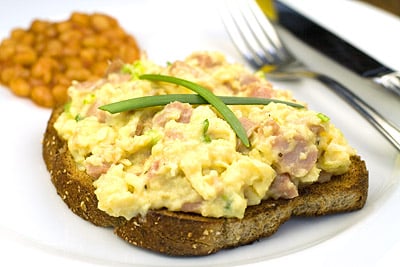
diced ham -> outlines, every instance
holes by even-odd
[[[93,116],[97,117],[97,118],[100,123],[104,123],[107,117],[107,113],[104,111],[99,109],[98,107],[100,106],[98,102],[99,101],[95,101],[90,107],[87,112],[86,115],[87,116]]]
[[[315,135],[319,135],[324,129],[321,125],[310,125],[309,128]]]
[[[151,164],[148,170],[147,171],[147,175],[149,178],[153,178],[159,169],[161,165],[161,161],[159,160],[154,160]]]
[[[136,129],[134,135],[138,136],[142,135],[145,130],[146,129],[150,128],[152,123],[152,114],[146,113],[141,113],[139,121],[136,127]]]
[[[250,84],[249,87],[250,94],[248,95],[252,97],[265,98],[272,98],[274,94],[274,92],[271,86],[268,86],[264,84]]]
[[[270,196],[275,199],[282,198],[287,199],[291,199],[298,196],[298,193],[297,186],[291,181],[290,176],[288,173],[277,174],[269,189],[269,196]]]
[[[254,97],[265,98],[269,98],[273,97],[274,93],[274,91],[272,85],[268,83],[263,82],[255,76],[250,74],[246,74],[241,77],[240,78],[240,91],[245,91],[249,92],[247,96]]]
[[[333,175],[332,173],[327,172],[323,170],[322,170],[319,175],[318,180],[319,183],[322,183],[330,181]]]
[[[174,107],[179,109],[181,112],[180,119],[179,117],[178,122],[185,123],[189,123],[192,113],[193,109],[192,108],[189,104],[183,104],[179,102],[174,103],[176,104],[172,103],[174,106]]]
[[[278,136],[280,131],[280,127],[278,123],[273,119],[269,119],[264,122],[261,123],[255,130],[256,133],[264,136]]]
[[[196,54],[192,54],[188,60],[193,59],[196,61],[196,65],[204,69],[209,68],[211,68],[217,66],[221,64],[221,62],[214,59],[211,55],[203,53],[194,53]]]
[[[121,60],[119,59],[115,59],[110,62],[106,70],[105,76],[106,74],[106,76],[111,73],[116,73],[120,72],[121,68],[123,67],[125,63]]]
[[[244,117],[240,117],[239,120],[246,132],[247,137],[250,137],[254,130],[257,126],[258,125],[249,119],[250,118]],[[249,150],[238,138],[236,146],[236,150],[241,153],[247,153]]]
[[[77,90],[85,91],[89,92],[94,90],[97,88],[99,88],[107,82],[107,80],[105,79],[98,79],[100,80],[92,81],[78,82],[75,84],[74,85]]]
[[[279,153],[277,154],[281,154],[280,155],[289,148],[289,143],[287,139],[282,135],[275,135],[275,137],[272,142],[273,149]]]
[[[271,134],[275,136],[279,134],[280,128],[279,124],[274,120],[272,119],[268,120],[264,123],[264,124],[269,127],[270,127],[271,131]]]
[[[171,120],[174,120],[178,122],[185,123],[189,123],[192,113],[192,107],[190,104],[178,102],[172,102],[164,107],[164,109],[155,115],[153,119],[153,124],[162,127],[164,127],[167,122]]]
[[[184,203],[181,208],[181,211],[186,212],[199,212],[200,208],[202,204],[201,202],[193,202],[191,203],[187,202],[189,203]]]
[[[183,138],[183,133],[180,131],[175,130],[177,129],[166,129],[165,131],[165,135],[164,135],[166,139],[175,140],[182,140]]]
[[[193,77],[198,77],[200,74],[198,70],[195,67],[191,66],[185,62],[181,61],[176,61],[172,63],[169,69],[169,74],[172,76],[177,76],[177,77],[183,74],[188,74],[188,73],[193,75]]]
[[[111,165],[111,163],[106,162],[101,165],[97,166],[89,164],[86,167],[86,173],[90,176],[94,177],[96,179],[100,177],[100,175],[101,175],[107,172]]]
[[[250,136],[254,130],[257,126],[257,124],[249,119],[250,118],[244,117],[240,117],[242,118],[239,118],[240,123],[241,123],[245,130],[248,137],[250,137]]]
[[[245,74],[240,77],[240,85],[242,86],[246,86],[250,84],[257,83],[259,83],[260,82],[258,78],[255,75],[251,74]]]
[[[277,136],[273,142],[273,149],[277,152],[278,156],[277,166],[279,173],[288,173],[296,177],[301,177],[307,174],[313,167],[317,160],[318,154],[318,150],[316,146],[303,138],[299,136],[295,137],[292,145],[282,136]]]
[[[119,74],[117,75],[109,75],[108,80],[110,83],[115,85],[120,84],[126,82],[127,82],[132,79],[132,78],[131,74]]]

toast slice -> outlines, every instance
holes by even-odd
[[[368,191],[368,172],[364,161],[358,156],[353,156],[349,171],[345,174],[333,177],[329,182],[312,184],[299,190],[299,196],[289,200],[280,199],[276,200],[267,200],[258,205],[247,208],[243,219],[231,218],[211,218],[191,213],[173,212],[166,210],[151,210],[143,217],[139,216],[128,220],[122,217],[113,217],[97,208],[98,201],[94,192],[93,178],[76,168],[74,160],[68,150],[66,142],[59,137],[53,125],[56,120],[63,110],[63,106],[54,109],[48,123],[43,142],[43,158],[50,173],[52,182],[61,198],[74,213],[98,226],[113,227],[116,235],[136,246],[169,255],[183,256],[206,255],[214,253],[222,249],[235,247],[251,243],[261,238],[269,236],[276,232],[282,224],[293,216],[319,216],[333,213],[354,211],[362,208],[366,202]]]

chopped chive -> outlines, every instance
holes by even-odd
[[[322,122],[328,122],[330,119],[328,116],[322,113],[318,113],[317,116]]]
[[[123,73],[130,74],[132,78],[133,79],[137,79],[138,77],[144,70],[142,63],[142,61],[136,61],[132,64],[124,64],[121,69],[122,74]]]
[[[83,101],[83,104],[91,104],[95,101],[96,97],[96,95],[94,94],[90,94],[86,96]]]
[[[211,142],[211,138],[208,134],[207,131],[208,133],[209,124],[209,120],[207,119],[206,118],[203,122],[203,138],[204,142],[209,143]]]
[[[74,117],[76,118],[74,118],[76,122],[78,122],[84,119],[84,117],[82,117],[79,113]]]

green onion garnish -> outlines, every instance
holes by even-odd
[[[147,96],[125,100],[101,106],[99,109],[112,113],[116,113],[126,111],[143,108],[157,106],[165,105],[175,101],[192,104],[211,104],[225,119],[245,146],[249,147],[250,143],[247,137],[246,132],[242,125],[232,111],[226,105],[266,105],[272,102],[284,104],[295,107],[302,108],[303,106],[298,104],[280,100],[262,98],[242,97],[217,96],[207,89],[195,83],[182,79],[170,76],[154,74],[145,74],[139,76],[139,79],[172,83],[178,85],[185,87],[197,93],[198,94],[175,94],[161,95]]]
[[[197,94],[168,94],[166,95],[156,95],[133,98],[116,102],[109,104],[104,105],[99,107],[99,109],[109,112],[113,114],[127,111],[150,107],[167,105],[168,104],[175,101],[196,105],[209,104],[204,98]],[[267,105],[272,102],[276,103],[280,103],[299,108],[303,108],[303,106],[299,104],[282,100],[262,98],[250,97],[219,96],[217,96],[224,104],[229,105]]]

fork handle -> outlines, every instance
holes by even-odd
[[[343,85],[329,77],[322,74],[317,74],[316,77],[317,79],[330,88],[352,106],[369,122],[400,152],[400,129],[391,122],[386,119],[372,107],[348,89]]]

